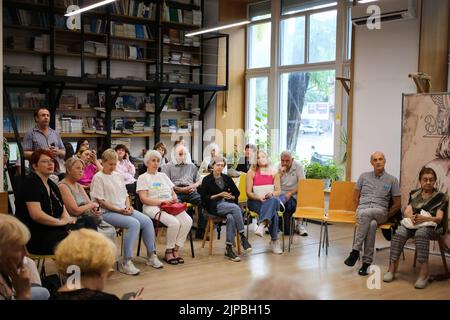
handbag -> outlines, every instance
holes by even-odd
[[[437,225],[435,222],[429,221],[424,222],[416,225],[414,225],[411,219],[412,218],[404,218],[401,220],[401,224],[408,229],[417,229],[423,227],[436,227]],[[421,210],[420,215],[427,217],[431,217],[431,214],[424,210]]]
[[[159,206],[161,210],[175,216],[179,214],[187,209],[187,207],[186,203],[174,203],[164,202]]]

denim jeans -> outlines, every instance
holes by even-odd
[[[271,235],[272,240],[278,240],[278,230],[279,226],[278,213],[280,205],[280,200],[276,197],[272,197],[263,202],[256,200],[248,200],[247,202],[249,210],[253,211],[258,213],[259,217],[259,223],[264,221],[268,221],[269,231]]]
[[[149,257],[154,251],[154,247],[155,235],[152,220],[144,214],[136,210],[134,210],[133,214],[129,216],[124,215],[114,212],[107,212],[103,213],[103,220],[115,227],[119,227],[127,229],[127,231],[124,236],[124,259],[131,259],[134,245],[139,235],[139,230],[142,228],[143,238]]]
[[[236,234],[236,230],[239,233],[243,233],[245,229],[243,219],[242,212],[238,205],[234,203],[227,202],[223,200],[217,203],[217,216],[223,217],[227,217],[226,233],[227,231],[226,238],[226,244],[231,245],[233,244],[233,240]]]
[[[48,300],[50,296],[50,294],[48,290],[44,287],[37,285],[33,285],[32,283],[31,290],[31,300]]]

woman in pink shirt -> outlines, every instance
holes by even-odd
[[[263,237],[266,225],[268,226],[271,237],[271,248],[273,253],[278,254],[282,254],[278,239],[279,224],[278,213],[280,206],[280,202],[278,198],[281,192],[280,183],[280,177],[277,171],[272,170],[269,165],[268,157],[266,152],[262,150],[257,150],[257,163],[253,165],[247,174],[246,189],[248,199],[247,203],[249,210],[256,212],[259,216],[258,226],[255,232],[256,235]]]
[[[136,193],[136,181],[135,176],[136,170],[135,166],[129,161],[130,153],[127,147],[122,144],[118,144],[115,148],[118,158],[117,166],[115,171],[119,173],[123,176],[126,186],[128,193]]]
[[[82,145],[76,155],[76,156],[82,160],[84,164],[83,175],[78,182],[84,189],[89,189],[92,180],[94,176],[97,172],[102,170],[103,168],[101,164],[97,158],[95,150],[92,150]]]

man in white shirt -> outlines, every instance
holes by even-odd
[[[284,225],[284,235],[290,235],[290,220],[293,213],[295,212],[297,204],[297,192],[299,179],[305,179],[305,176],[303,168],[299,161],[294,160],[292,152],[286,150],[281,153],[281,160],[277,167],[280,177],[281,194],[279,198],[285,208],[283,213]],[[302,225],[298,225],[295,231],[302,236],[307,236],[307,231]]]

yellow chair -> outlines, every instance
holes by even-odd
[[[328,214],[323,218],[324,224],[321,225],[321,235],[322,233],[322,228],[325,228],[323,243],[326,245],[326,254],[328,254],[329,239],[328,234],[328,222],[339,223],[356,224],[356,207],[354,201],[354,197],[355,183],[348,181],[333,181],[331,187]],[[320,246],[318,255],[320,256]]]
[[[297,201],[297,208],[291,218],[290,224],[291,224],[290,230],[288,251],[290,251],[290,247],[293,239],[295,220],[298,219],[316,220],[324,224],[324,183],[323,179],[301,179],[298,184]],[[320,239],[322,239],[322,227],[321,229]],[[319,251],[320,249],[321,242],[319,242]]]

